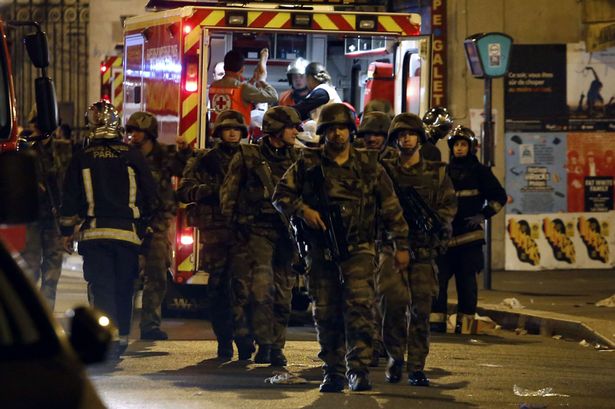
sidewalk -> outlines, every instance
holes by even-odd
[[[505,329],[515,330],[517,328],[525,329],[530,333],[551,336],[557,335],[579,341],[584,339],[591,343],[615,348],[615,307],[596,307],[596,302],[615,295],[615,270],[574,270],[514,271],[492,271],[492,290],[482,290],[483,275],[479,275],[478,315],[488,316]],[[526,308],[514,309],[500,305],[505,298],[515,298]],[[451,280],[449,288],[449,303],[456,303],[455,281]]]

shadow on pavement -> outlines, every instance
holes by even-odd
[[[472,335],[450,334],[439,334],[435,335],[431,334],[431,343],[437,345],[438,343],[447,344],[465,344],[469,346],[484,347],[488,347],[491,345],[524,345],[540,343],[540,340],[534,340],[521,335],[518,340],[518,341],[508,338],[495,335]]]

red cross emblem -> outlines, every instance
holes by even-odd
[[[213,105],[214,111],[219,112],[220,112],[231,109],[231,99],[229,95],[223,94],[215,94],[213,100]]]

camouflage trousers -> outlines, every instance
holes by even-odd
[[[162,231],[153,233],[151,240],[143,250],[142,262],[143,282],[142,309],[140,327],[141,333],[160,328],[161,322],[161,307],[166,293],[167,283],[167,272],[171,264],[171,247],[168,235],[168,228]]]
[[[230,275],[234,269],[232,261],[242,262],[241,257],[231,257],[233,245],[235,240],[231,230],[210,230],[201,232],[201,247],[200,258],[201,264],[200,269],[209,272],[209,279],[207,289],[207,295],[209,315],[214,333],[219,344],[230,344],[233,339],[233,316],[231,306],[231,286]]]
[[[233,257],[244,257],[243,265],[248,267],[232,270],[232,305],[236,339],[252,334],[258,345],[272,345],[272,349],[282,349],[285,344],[288,322],[290,318],[292,291],[296,277],[291,268],[293,253],[292,243],[286,234],[279,233],[275,230],[262,230],[251,232],[245,241],[239,244],[243,249],[238,251]]]
[[[44,221],[27,225],[26,232],[26,241],[24,250],[22,255],[28,266],[28,274],[37,286],[40,278],[41,284],[41,292],[47,301],[52,311],[53,311],[55,304],[57,286],[61,273],[63,257],[63,249],[62,238],[53,221]]]
[[[313,300],[313,313],[320,350],[318,357],[324,362],[323,369],[325,373],[342,375],[354,372],[368,373],[368,366],[372,358],[373,318],[372,309],[374,294],[373,289],[374,255],[365,253],[355,253],[347,260],[337,265],[323,259],[313,252],[308,275],[309,293]]]
[[[429,321],[432,299],[437,294],[437,268],[433,259],[420,259],[412,262],[406,273],[397,272],[394,267],[394,260],[391,253],[382,252],[380,256],[381,267],[377,285],[383,314],[383,338],[385,346],[390,357],[396,360],[402,361],[407,348],[407,365],[408,371],[423,370],[429,351],[429,342],[430,336]]]

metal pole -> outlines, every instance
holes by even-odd
[[[483,162],[486,166],[493,167],[495,163],[494,152],[494,139],[492,115],[492,79],[485,76],[484,103],[484,112],[483,139]],[[492,257],[491,242],[491,223],[487,218],[485,221],[485,243],[483,281],[484,289],[492,290],[491,269],[491,261]]]

